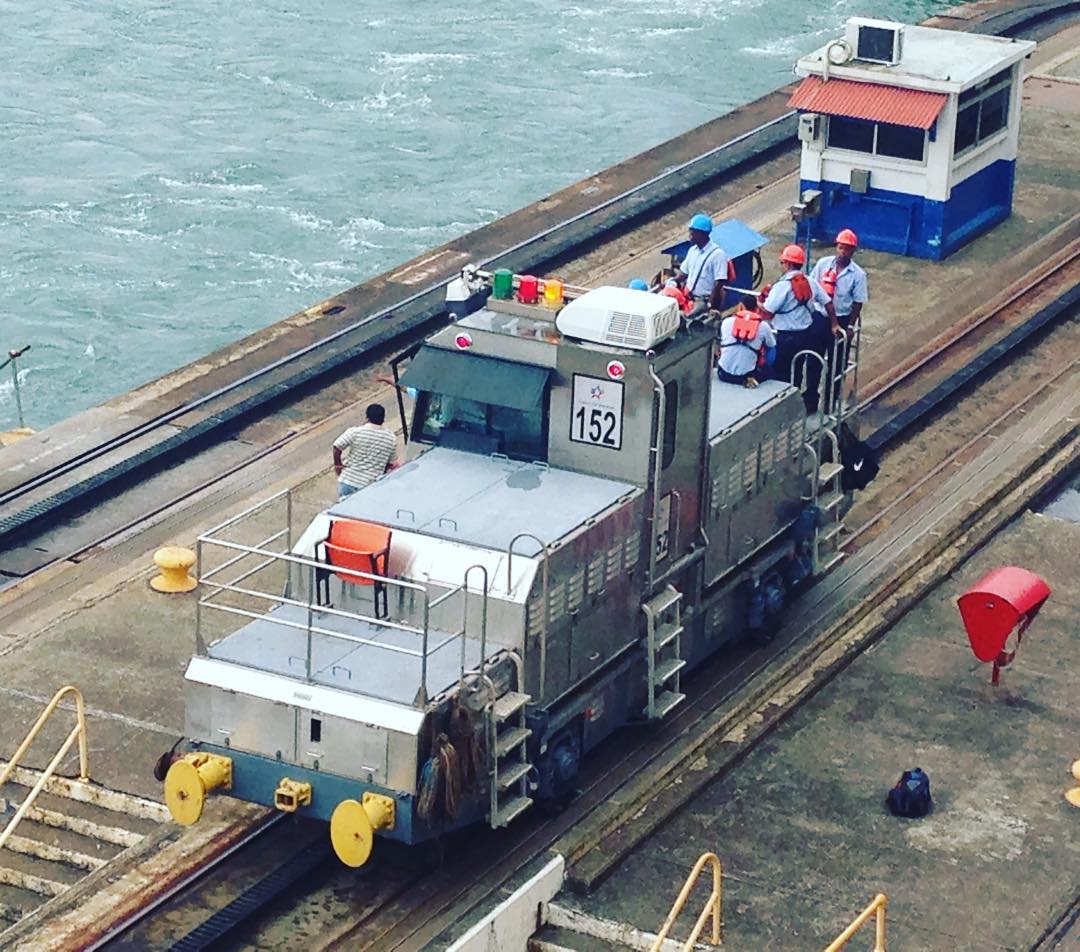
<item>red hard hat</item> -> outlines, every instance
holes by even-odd
[[[858,240],[857,236],[851,229],[845,228],[838,233],[835,240],[835,244],[843,244],[848,245],[854,248],[858,246]]]
[[[801,266],[805,263],[805,253],[802,247],[796,244],[789,244],[782,249],[780,256],[780,261],[789,264],[795,264]]]

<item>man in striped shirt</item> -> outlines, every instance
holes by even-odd
[[[366,424],[345,430],[333,443],[333,456],[334,470],[338,477],[338,500],[343,499],[372,482],[377,478],[398,465],[396,454],[397,442],[394,433],[384,428],[385,410],[381,404],[371,404],[366,409]]]

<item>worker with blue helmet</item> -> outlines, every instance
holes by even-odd
[[[688,317],[700,316],[709,310],[722,310],[725,283],[730,279],[728,255],[710,239],[714,223],[706,213],[698,212],[689,221],[690,246],[680,266],[677,278],[696,304]]]
[[[648,291],[649,287],[648,282],[641,278],[636,277],[630,280],[627,287],[630,289],[642,291]]]

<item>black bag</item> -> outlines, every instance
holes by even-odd
[[[886,799],[886,804],[890,812],[895,816],[917,818],[927,815],[933,809],[928,775],[917,767],[911,770],[904,771],[899,781],[889,792]]]
[[[841,429],[839,442],[843,469],[841,476],[841,486],[844,492],[864,489],[875,477],[879,471],[878,455],[870,445],[857,439],[845,423]]]

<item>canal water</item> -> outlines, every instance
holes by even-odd
[[[0,0],[0,115],[3,121],[0,186],[0,350],[32,345],[20,364],[27,424],[39,428],[135,386],[458,235],[790,81],[793,59],[837,34],[846,16],[866,13],[914,22],[947,5],[929,0],[879,0],[870,7],[855,0],[524,0],[377,2],[370,0],[41,0]],[[0,375],[0,430],[16,423],[12,384],[7,371]]]

